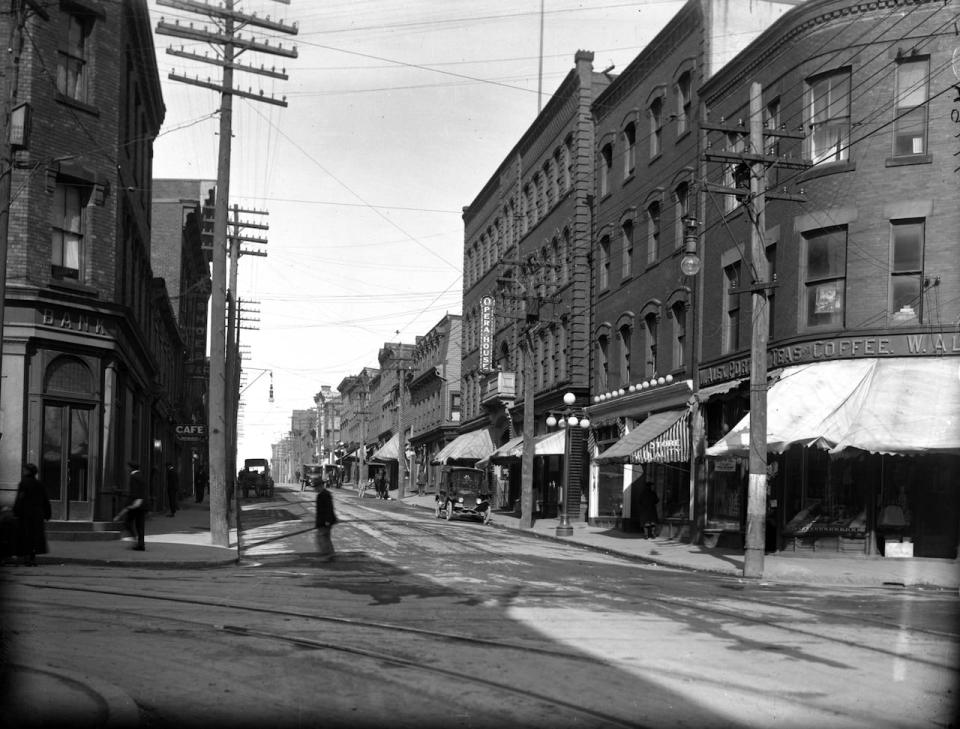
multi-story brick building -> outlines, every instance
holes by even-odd
[[[126,486],[127,461],[138,461],[144,471],[159,476],[166,449],[174,441],[172,416],[178,409],[176,385],[183,380],[183,345],[170,303],[151,270],[150,225],[152,143],[165,116],[146,1],[74,2],[44,5],[45,17],[28,15],[23,32],[29,38],[18,61],[14,105],[29,123],[16,128],[10,213],[2,372],[3,437],[0,441],[0,487],[9,501],[23,462],[36,463],[53,504],[54,519],[84,521],[111,519],[117,510],[118,492]],[[0,34],[16,37],[15,13],[0,16]],[[151,481],[153,498],[163,492],[157,479]]]
[[[166,282],[167,291],[184,346],[181,409],[174,414],[176,425],[176,441],[167,445],[172,455],[167,459],[177,464],[182,481],[192,478],[200,468],[206,467],[207,453],[205,437],[207,418],[208,367],[206,352],[208,304],[211,289],[210,270],[211,253],[204,246],[205,230],[203,208],[213,206],[215,182],[199,180],[154,179],[153,184],[151,231],[151,266],[156,276]]]
[[[409,460],[406,455],[411,436],[409,391],[408,384],[412,376],[415,345],[402,343],[385,343],[378,353],[379,370],[370,380],[370,395],[367,425],[367,444],[377,446],[370,458],[371,463],[384,470],[391,488],[406,487],[409,477]]]
[[[693,280],[685,276],[678,265],[684,248],[685,218],[698,218],[699,160],[698,87],[796,2],[731,3],[725,0],[690,0],[594,102],[597,172],[593,270],[594,299],[592,396],[595,404],[589,408],[596,441],[592,486],[589,518],[595,523],[631,523],[643,483],[650,483],[659,496],[661,517],[682,532],[688,532],[691,516],[690,423],[696,420],[695,382],[692,372],[694,339],[690,331]],[[630,439],[610,450],[627,433]]]
[[[751,319],[750,291],[759,271],[768,266],[770,324],[766,352],[772,380],[767,396],[768,516],[776,547],[881,553],[889,536],[917,556],[956,558],[960,503],[955,486],[960,470],[960,339],[957,324],[960,319],[960,180],[956,168],[958,143],[955,10],[943,3],[908,0],[864,4],[840,0],[811,0],[785,15],[699,89],[710,120],[750,118],[750,88],[754,83],[765,123],[763,167],[750,170],[770,191],[760,220],[752,197],[705,196],[701,384],[723,388],[744,379],[749,371]],[[709,524],[737,533],[741,529],[749,423],[736,421],[750,406],[745,383],[705,409],[709,449],[706,514]],[[704,135],[716,149],[741,150],[747,136],[712,130]],[[736,165],[710,161],[704,171],[707,182],[735,181]],[[757,233],[766,260],[753,261],[744,242]],[[765,134],[776,129],[803,134],[779,137]],[[805,169],[779,163],[800,160],[810,165]]]
[[[346,481],[358,482],[367,478],[367,457],[368,419],[370,403],[371,382],[380,372],[375,368],[365,367],[358,374],[345,377],[340,383],[337,388],[341,396],[341,436],[346,453],[342,460],[345,470],[344,477]]]
[[[456,438],[460,423],[461,393],[460,389],[461,347],[461,316],[448,314],[427,333],[417,338],[413,356],[411,376],[407,384],[410,399],[409,442],[415,455],[412,467],[414,484],[431,491],[435,490],[440,476],[438,464],[433,463],[440,452]],[[485,455],[493,448],[488,448],[481,456]]]
[[[572,70],[470,205],[464,209],[465,237],[464,262],[462,406],[463,431],[487,428],[495,445],[506,445],[522,432],[524,377],[532,378],[534,423],[530,426],[536,436],[544,434],[548,412],[563,407],[563,394],[571,391],[585,405],[589,386],[590,252],[594,133],[589,104],[610,82],[610,77],[592,70],[593,53],[578,50]],[[542,514],[556,508],[563,450],[541,441],[533,479],[535,504]],[[504,451],[499,481],[507,484],[504,506],[518,501],[521,494],[520,464],[515,445]],[[582,437],[578,433],[573,450],[569,504],[574,512],[580,507],[585,457]]]

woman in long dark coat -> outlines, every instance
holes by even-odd
[[[36,554],[43,554],[48,551],[45,533],[45,521],[51,519],[51,506],[45,488],[36,477],[38,470],[36,465],[27,463],[22,470],[22,478],[19,484],[13,512],[18,517],[18,551],[28,565],[35,565]]]
[[[332,495],[327,489],[324,481],[319,481],[316,502],[316,510],[315,523],[317,534],[318,557],[326,561],[333,559],[334,549],[331,537],[332,526],[338,521],[334,511]]]

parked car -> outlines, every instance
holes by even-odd
[[[314,463],[312,464],[303,464],[301,468],[301,491],[306,487],[317,488],[324,477],[324,465]]]
[[[485,524],[489,523],[491,516],[490,495],[485,472],[477,468],[448,466],[443,468],[440,484],[436,498],[436,518],[443,517],[449,521],[456,516],[469,516],[478,518]]]

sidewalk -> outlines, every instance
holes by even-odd
[[[189,498],[173,518],[154,512],[147,521],[146,552],[131,551],[132,541],[50,541],[50,553],[37,558],[41,564],[79,563],[122,566],[187,567],[212,567],[235,564],[238,559],[235,528],[230,530],[229,548],[211,545],[208,503],[198,504]],[[898,559],[829,552],[803,553],[781,552],[764,556],[763,580],[818,585],[833,585],[937,587],[957,591],[960,587],[960,562],[940,559]],[[540,538],[579,544],[600,552],[636,559],[647,563],[699,572],[742,576],[744,558],[742,551],[693,545],[662,536],[654,539],[643,539],[637,534],[606,527],[595,527],[582,522],[571,522],[573,536],[556,537],[557,518],[537,520],[527,533]],[[433,511],[435,507],[434,495],[408,496],[401,500],[405,506]],[[519,518],[511,513],[495,512],[492,523],[495,528],[520,529]],[[283,484],[277,491],[298,489],[294,484]],[[352,491],[353,484],[344,484],[344,491]]]
[[[783,553],[765,554],[762,581],[826,585],[853,585],[869,587],[902,586],[941,588],[957,592],[960,587],[960,562],[940,559],[897,559],[825,552],[809,553]],[[742,577],[744,558],[743,551],[694,545],[663,536],[653,539],[644,539],[638,534],[611,528],[591,526],[584,522],[570,522],[574,534],[569,537],[556,537],[558,518],[536,520],[528,533],[545,539],[578,544],[600,552],[631,558],[665,567]],[[511,513],[494,512],[491,523],[498,528],[520,529],[519,517]],[[434,495],[414,496],[402,498],[403,504],[435,510]]]

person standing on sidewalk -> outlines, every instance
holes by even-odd
[[[206,468],[202,466],[198,470],[195,479],[195,500],[198,504],[203,502],[204,496],[207,486],[208,477]]]
[[[146,484],[138,464],[130,461],[128,465],[130,469],[128,493],[128,503],[126,507],[125,524],[127,529],[136,538],[136,542],[132,549],[139,551],[145,551],[145,522],[147,510],[147,501]]]
[[[332,527],[337,521],[334,509],[332,496],[325,483],[322,479],[317,486],[316,511],[316,522],[318,555],[324,562],[333,559],[334,551],[331,536]]]
[[[166,516],[173,517],[178,509],[179,487],[179,477],[173,465],[169,461],[166,465],[166,488],[169,512]]]
[[[48,551],[44,523],[51,518],[51,505],[44,486],[36,477],[38,470],[34,464],[28,463],[22,468],[22,478],[19,483],[13,511],[18,520],[18,551],[24,558],[24,563],[29,566],[36,565],[36,554],[44,554]]]

